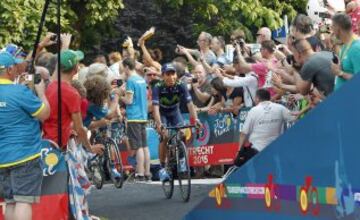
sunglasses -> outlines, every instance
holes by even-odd
[[[157,75],[154,73],[147,73],[147,76],[151,77],[155,77]]]

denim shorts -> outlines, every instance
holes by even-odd
[[[40,199],[43,174],[40,162],[42,161],[38,158],[33,160],[17,165],[5,168],[0,168],[0,193],[2,188],[4,198],[6,203],[14,203],[18,202],[25,203],[39,203]]]

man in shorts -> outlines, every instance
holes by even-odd
[[[49,105],[45,95],[45,85],[43,81],[35,87],[38,97],[27,86],[12,83],[24,70],[23,61],[17,58],[12,54],[8,52],[1,52],[0,55],[0,144],[0,184],[3,189],[3,195],[6,205],[5,219],[18,220],[28,220],[32,219],[32,204],[39,202],[41,193],[42,177],[42,169],[40,163],[41,139],[40,121],[47,119],[50,113]]]
[[[127,58],[122,61],[126,78],[126,87],[125,96],[121,97],[121,101],[126,104],[127,126],[127,134],[129,141],[131,150],[128,159],[129,164],[136,167],[135,181],[151,181],[150,166],[150,155],[146,137],[146,126],[148,113],[147,92],[147,85],[145,79],[138,75],[135,70],[135,59]],[[134,159],[136,154],[136,160]]]

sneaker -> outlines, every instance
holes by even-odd
[[[136,182],[140,183],[145,182],[145,177],[140,175],[137,175],[136,173],[135,178],[135,182]]]
[[[136,168],[137,162],[135,157],[128,156],[127,159],[128,164],[132,166],[134,168]]]
[[[184,156],[183,158],[181,158],[179,159],[180,167],[180,172],[186,172],[187,171],[186,160]]]
[[[161,168],[159,171],[159,177],[161,182],[167,181],[170,180],[170,177],[165,168]]]
[[[121,175],[115,167],[111,167],[111,175],[116,179],[121,179]]]
[[[145,178],[145,182],[150,183],[152,182],[152,176],[151,175],[147,176],[149,175],[145,175],[144,178]]]

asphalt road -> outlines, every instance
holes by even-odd
[[[113,185],[109,184],[106,185],[100,190],[93,188],[89,200],[90,213],[103,219],[120,220],[169,220],[176,220],[181,219],[203,199],[214,186],[215,183],[220,182],[220,180],[195,180],[192,189],[191,198],[189,202],[187,203],[182,202],[179,189],[175,185],[175,191],[172,199],[169,200],[165,199],[160,183],[145,184],[133,183],[125,183],[122,189],[116,189]]]

